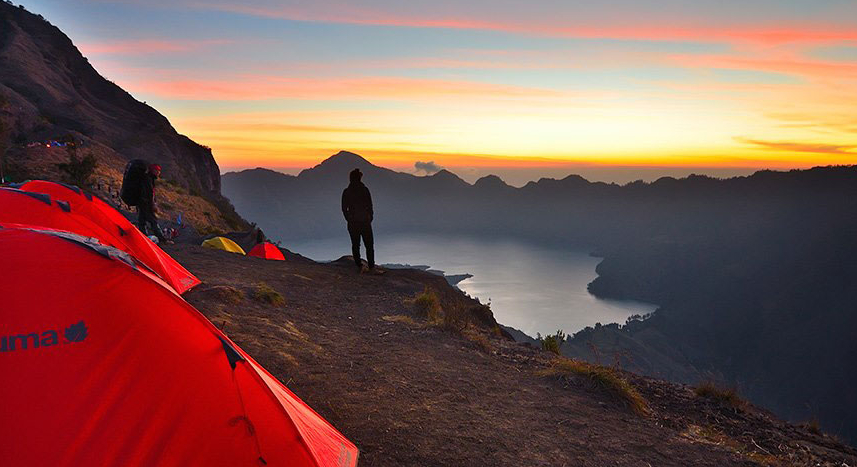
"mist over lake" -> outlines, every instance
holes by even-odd
[[[498,322],[521,330],[530,335],[555,333],[559,328],[570,334],[598,322],[605,324],[614,322],[623,323],[629,315],[649,313],[655,309],[654,305],[632,301],[601,300],[588,293],[586,285],[596,277],[595,268],[601,259],[590,256],[586,250],[549,247],[517,240],[429,234],[376,234],[376,260],[377,264],[393,263],[429,266],[433,269],[443,270],[446,274],[470,274],[474,276],[459,283],[458,287],[484,303],[489,302]],[[291,242],[283,246],[318,261],[333,260],[350,253],[349,238],[343,227],[343,235],[338,237]]]

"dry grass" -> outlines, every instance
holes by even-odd
[[[381,318],[381,319],[388,322],[392,322],[404,324],[416,327],[421,326],[415,321],[411,317],[403,315],[388,315]]]
[[[736,388],[727,388],[721,387],[711,381],[707,381],[694,388],[694,393],[699,397],[707,398],[737,408],[744,406],[745,402],[739,397]]]
[[[799,425],[804,428],[808,431],[813,434],[820,435],[822,434],[819,421],[817,418],[813,417],[813,418],[806,422]]]
[[[457,305],[445,310],[442,323],[442,327],[446,330],[455,333],[462,333],[467,327],[469,323],[469,318],[467,310],[463,307]]]
[[[760,446],[752,447],[733,438],[724,433],[713,426],[703,427],[695,425],[690,425],[681,435],[695,442],[702,443],[724,447],[741,456],[753,463],[767,467],[771,467],[783,465],[781,459],[764,450]]]
[[[410,302],[413,306],[418,316],[425,318],[431,322],[437,322],[440,318],[440,313],[441,309],[439,300],[435,292],[427,288],[423,292],[418,295]]]
[[[252,292],[252,297],[257,301],[275,306],[283,306],[285,303],[285,299],[282,294],[281,294],[265,283],[257,283]]]
[[[624,401],[633,411],[641,415],[650,414],[650,409],[648,403],[632,385],[626,380],[621,375],[616,369],[593,364],[578,360],[559,357],[555,359],[551,366],[537,373],[542,376],[557,376],[566,378],[573,377],[583,377],[595,386],[604,390]]]
[[[215,296],[221,302],[234,305],[240,303],[245,299],[245,295],[243,291],[235,287],[226,285],[217,285],[209,288],[208,292]]]
[[[463,334],[465,338],[472,342],[476,345],[478,349],[490,355],[493,352],[494,348],[490,341],[484,334],[476,332],[467,332]]]

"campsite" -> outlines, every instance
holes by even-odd
[[[109,236],[120,235],[122,222],[97,224],[85,214],[91,198],[78,188],[40,181],[0,190],[0,213],[19,216],[0,220],[0,250],[18,266],[3,279],[10,287],[4,310],[32,309],[30,314],[7,313],[3,320],[21,333],[3,337],[3,353],[17,358],[5,368],[30,381],[62,381],[62,385],[4,386],[0,394],[19,423],[3,427],[4,457],[17,465],[32,465],[34,452],[45,465],[113,462],[146,465],[210,464],[231,458],[230,465],[318,465],[392,465],[502,465],[526,458],[530,464],[633,465],[640,459],[656,460],[659,465],[743,465],[746,459],[779,445],[784,460],[832,465],[835,459],[855,453],[829,438],[784,423],[749,405],[737,410],[694,395],[692,389],[623,373],[647,408],[640,414],[626,396],[579,376],[554,377],[544,372],[556,365],[551,353],[518,344],[503,334],[486,308],[449,285],[442,277],[417,270],[391,270],[384,276],[354,275],[347,261],[319,264],[288,251],[281,261],[234,253],[239,244],[219,236],[216,249],[197,243],[160,247],[143,238],[144,254],[159,251],[162,277],[138,259],[136,249]],[[118,210],[95,203],[96,219],[118,219]],[[428,292],[436,299],[437,310],[419,308],[414,300]],[[95,413],[81,429],[67,430],[82,413]],[[32,296],[34,275],[51,290]],[[41,399],[52,401],[35,412],[27,401]],[[716,435],[698,431],[718,419]],[[182,294],[170,284],[177,272]],[[523,446],[508,442],[513,439],[529,439]],[[54,194],[24,191],[25,186]],[[264,241],[259,249],[277,247]],[[713,443],[713,435],[729,444]]]
[[[741,3],[669,6],[692,16],[660,24],[648,14],[668,7],[550,2],[519,4],[377,2],[367,5],[191,2],[4,1],[0,2],[0,372],[0,466],[458,467],[462,466],[857,467],[854,383],[857,212],[855,146],[848,137],[791,142],[783,132],[850,135],[853,125],[842,116],[842,67],[850,50],[820,50],[807,64],[799,60],[811,44],[840,45],[854,36],[829,21],[856,17],[847,5],[836,11],[806,5],[825,30],[785,29],[765,22],[769,11],[798,24],[794,11],[773,3],[743,13]],[[612,301],[621,317],[604,322],[581,307],[582,324],[544,332],[534,307],[549,302],[555,315],[568,314],[570,293],[585,301]],[[803,85],[827,98],[823,116],[795,115],[778,106],[778,90],[803,91]],[[500,304],[512,294],[537,333],[512,328]],[[571,246],[586,266],[574,286],[559,272]],[[452,260],[487,258],[479,272],[437,266],[438,249]],[[433,250],[390,240],[396,232],[418,234]],[[721,14],[760,21],[720,31]],[[759,109],[778,122],[772,132],[752,114]],[[632,315],[623,303],[637,300],[648,308]],[[780,79],[799,68],[814,79]],[[556,270],[530,260],[548,255]],[[391,260],[394,246],[413,256]],[[765,70],[737,74],[747,63]],[[495,288],[478,288],[486,276]]]

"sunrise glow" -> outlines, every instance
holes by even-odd
[[[47,17],[67,33],[100,72],[168,117],[178,131],[211,148],[222,169],[253,167],[307,167],[341,149],[362,153],[374,162],[410,170],[416,161],[431,161],[448,168],[500,167],[513,168],[604,166],[743,168],[788,168],[857,163],[857,3],[835,0],[738,2],[620,1],[603,8],[598,2],[564,2],[545,0],[527,3],[494,1],[368,2],[248,0],[244,2],[32,0],[23,4]]]

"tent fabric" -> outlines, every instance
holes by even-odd
[[[5,212],[9,203],[20,203],[17,197],[10,196],[0,197],[0,223],[5,222],[24,224],[33,224],[66,230],[82,235],[96,237],[103,243],[120,249],[132,255],[157,274],[181,294],[200,284],[199,280],[153,242],[120,213],[103,200],[88,194],[76,187],[52,182],[37,180],[21,184],[20,189],[26,192],[46,194],[62,209],[79,218],[85,218],[85,222],[79,221],[77,227],[70,225],[70,221],[59,218],[57,214],[49,214],[43,206],[39,223],[33,218],[33,214],[23,210],[17,210],[15,216]],[[80,227],[81,222],[89,226],[89,229]],[[95,225],[98,229],[92,229],[90,225]]]
[[[286,259],[283,254],[277,246],[269,242],[264,242],[256,245],[246,254],[249,256],[253,256],[271,260],[278,260],[282,261]]]
[[[244,255],[246,254],[244,250],[236,243],[228,238],[222,237],[214,237],[205,241],[201,244],[204,247],[222,250],[234,253],[238,253]]]
[[[120,465],[153,466],[222,465],[239,466],[354,467],[359,453],[354,445],[280,383],[157,276],[136,266],[127,254],[89,239],[66,233],[0,228],[0,283],[4,284],[0,321],[0,372],[12,379],[0,386],[0,457],[5,465]]]

